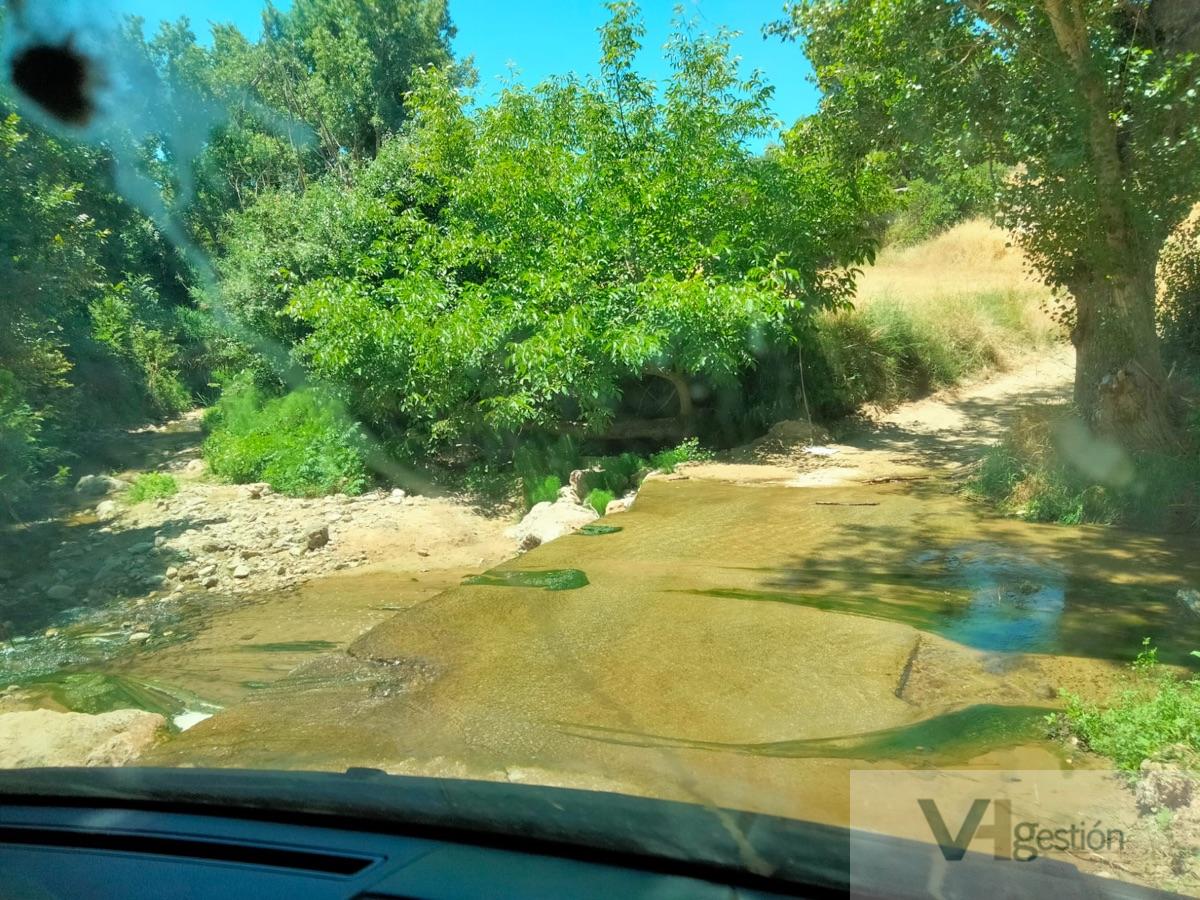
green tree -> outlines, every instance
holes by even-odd
[[[624,393],[633,383],[657,381],[669,386],[674,438],[694,427],[693,395],[736,383],[770,351],[794,347],[809,311],[846,300],[851,285],[844,269],[868,258],[874,246],[862,212],[879,187],[873,178],[845,179],[828,158],[792,142],[759,158],[746,145],[769,128],[769,88],[756,76],[739,75],[726,34],[700,35],[683,25],[667,48],[673,74],[660,91],[634,70],[642,30],[635,5],[618,2],[601,34],[601,73],[598,79],[555,78],[532,89],[513,84],[492,105],[473,110],[454,72],[430,67],[419,76],[409,100],[412,116],[396,139],[385,140],[375,160],[355,170],[348,190],[335,173],[301,197],[274,194],[237,220],[222,267],[230,303],[247,318],[289,344],[317,377],[344,387],[357,413],[382,432],[400,434],[425,451],[493,445],[515,434],[561,430],[598,433],[611,429]]]
[[[1072,338],[1077,350],[1075,402],[1091,425],[1133,447],[1164,447],[1175,440],[1154,317],[1154,272],[1160,246],[1200,196],[1200,6],[1180,0],[800,0],[772,31],[802,39],[823,90],[821,117],[849,158],[861,158],[874,150],[951,154],[972,163],[994,160],[1017,168],[1000,189],[999,212],[1047,283],[1068,292],[1074,301]]]

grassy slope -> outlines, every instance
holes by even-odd
[[[925,243],[909,248],[886,248],[875,265],[862,274],[854,309],[820,314],[818,325],[822,352],[829,364],[831,387],[843,407],[853,408],[865,404],[892,405],[945,386],[988,368],[1004,368],[1016,358],[1055,339],[1059,333],[1041,307],[1049,291],[1027,275],[1021,253],[1008,245],[1006,234],[985,221],[969,221]]]

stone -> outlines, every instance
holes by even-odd
[[[49,599],[60,602],[66,601],[75,597],[77,593],[76,589],[70,585],[66,584],[58,584],[53,586],[46,591],[46,595]]]
[[[219,582],[219,577],[212,575],[203,580],[202,584],[206,588],[214,588],[218,586]]]
[[[173,578],[179,576],[179,569],[174,566],[170,566],[166,569],[165,574],[167,578]]]
[[[165,585],[167,580],[165,576],[160,574],[154,574],[144,577],[142,580],[143,585],[149,589],[158,589]]]
[[[129,487],[128,483],[106,475],[87,475],[78,480],[75,487],[75,492],[83,496],[92,497],[104,496],[110,493],[122,491]]]
[[[197,576],[201,578],[206,578],[216,573],[217,569],[217,564],[211,562],[202,566],[197,572]]]
[[[302,531],[298,542],[303,550],[310,551],[326,546],[329,542],[329,532],[327,524],[314,524],[308,526]]]
[[[164,716],[140,710],[126,709],[95,715],[39,709],[0,714],[0,768],[21,768],[59,766],[122,766],[135,759],[156,742],[166,723]]]
[[[403,490],[398,488],[392,490],[388,498],[390,502],[399,504],[404,502],[408,494]]]
[[[233,572],[233,577],[237,579],[244,579],[250,577],[251,571],[246,565],[238,565]]]
[[[208,466],[204,459],[193,459],[184,466],[184,472],[189,475],[199,476],[207,472]]]
[[[244,493],[247,498],[252,500],[256,500],[273,494],[273,490],[270,484],[266,483],[252,483],[244,486]]]
[[[142,631],[137,631],[130,634],[127,640],[130,643],[140,643],[148,640],[151,636],[150,632]]]
[[[141,542],[130,546],[128,549],[128,553],[132,555],[142,555],[150,553],[156,548],[153,542]]]
[[[605,510],[605,516],[610,515],[626,511],[628,507],[627,501],[623,498],[617,498],[608,503]]]
[[[534,538],[537,542],[534,546],[549,542],[574,531],[599,517],[595,510],[567,499],[561,499],[553,503],[543,502],[535,505],[526,515],[519,524],[509,529],[506,534],[517,542],[519,546],[527,547]]]
[[[114,519],[118,516],[120,511],[116,502],[112,500],[104,500],[98,504],[95,510],[95,514],[100,521],[110,521]]]

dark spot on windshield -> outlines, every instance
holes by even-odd
[[[61,121],[78,126],[86,125],[94,110],[87,88],[89,63],[87,59],[68,45],[36,45],[23,50],[14,57],[11,66],[12,81],[18,89],[48,113]]]

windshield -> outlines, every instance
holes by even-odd
[[[1003,786],[1040,784],[1039,829],[1083,825],[1084,837],[1022,838],[1013,798],[1013,841],[1108,877],[1200,892],[1200,792],[1191,793],[1200,729],[1200,209],[1200,8],[1166,0],[896,0],[612,2],[490,4],[473,0],[252,0],[31,4],[0,3],[4,35],[0,133],[0,766],[193,766],[411,774],[593,789],[949,842],[987,771]]]

